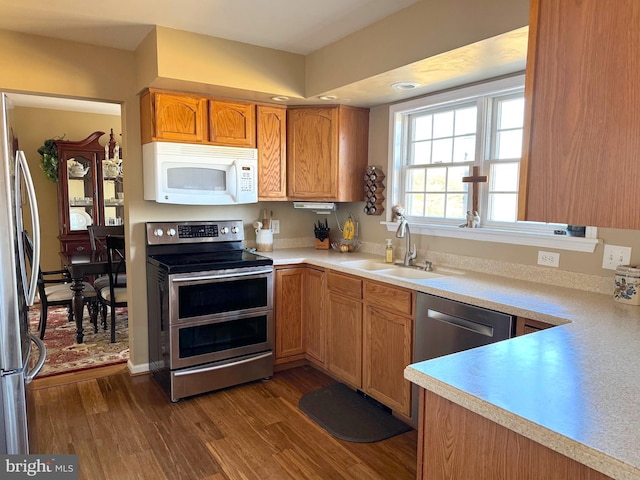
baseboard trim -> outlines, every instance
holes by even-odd
[[[130,358],[127,363],[127,366],[129,370],[129,372],[132,376],[137,375],[145,374],[149,372],[150,368],[149,363],[139,364],[135,365],[131,362]]]

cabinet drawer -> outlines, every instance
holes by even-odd
[[[362,282],[359,278],[335,273],[336,272],[329,272],[327,279],[328,290],[351,298],[360,299],[362,298]]]
[[[414,296],[413,291],[376,282],[367,281],[364,285],[364,297],[366,302],[371,305],[375,305],[384,309],[397,313],[409,315],[413,315]]]

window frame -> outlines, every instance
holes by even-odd
[[[386,221],[380,222],[387,225],[388,231],[395,231],[397,223],[393,217],[392,207],[400,203],[404,196],[404,189],[402,177],[406,163],[406,140],[409,134],[410,124],[407,116],[424,110],[457,106],[474,101],[479,102],[483,102],[483,115],[493,108],[492,99],[483,98],[478,101],[478,97],[504,96],[523,91],[524,87],[524,73],[514,76],[449,90],[389,105],[389,135]],[[474,229],[458,228],[459,220],[425,221],[425,217],[407,217],[413,232],[431,235],[473,239],[514,244],[540,246],[578,251],[593,252],[598,242],[596,227],[588,227],[586,238],[580,238],[554,234],[554,230],[564,230],[566,225],[527,222],[526,228],[522,228],[519,222],[483,222],[482,228]],[[477,132],[476,158],[475,165],[481,163],[487,168],[491,161],[485,157],[486,145],[492,145],[493,128],[485,128],[486,121],[479,121]],[[480,184],[480,211],[488,211],[488,184]],[[495,122],[494,112],[488,112],[492,116],[491,125]]]

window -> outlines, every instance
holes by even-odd
[[[523,84],[515,81],[515,86],[499,91],[489,91],[459,100],[437,102],[425,98],[423,107],[399,113],[399,121],[402,125],[397,140],[400,146],[398,163],[399,177],[399,203],[404,205],[410,218],[434,223],[457,224],[464,223],[468,211],[473,210],[473,187],[478,189],[478,206],[483,226],[499,224],[504,227],[512,227],[516,225],[519,169],[522,147],[524,104]],[[472,185],[463,181],[464,177],[472,176],[473,167],[478,167],[479,174],[488,176],[488,183]]]
[[[587,227],[587,239],[553,234],[559,230],[564,231],[567,225],[517,221],[519,179],[524,123],[524,74],[478,85],[471,86],[395,104],[390,107],[390,146],[387,182],[388,194],[387,225],[388,231],[395,231],[391,210],[392,205],[403,204],[413,232],[432,235],[593,252],[597,243],[597,228]],[[467,212],[473,210],[475,188],[482,229],[456,228],[467,223]],[[484,183],[463,182],[464,177],[488,177]]]

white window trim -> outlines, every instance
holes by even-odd
[[[597,245],[602,242],[597,237],[597,227],[587,227],[586,237],[574,237],[567,235],[559,235],[537,232],[527,232],[508,230],[502,230],[494,228],[461,228],[456,226],[429,224],[413,224],[409,222],[411,233],[417,234],[501,243],[566,250],[580,252],[593,253]],[[381,224],[385,225],[388,232],[396,232],[399,222],[382,221]]]
[[[524,74],[491,82],[490,88],[485,84],[475,85],[430,96],[427,104],[424,97],[392,105],[389,109],[389,138],[387,174],[387,191],[389,195],[387,199],[386,220],[380,223],[386,226],[388,231],[396,231],[398,223],[394,221],[392,207],[399,203],[399,168],[396,168],[395,161],[401,157],[400,151],[403,146],[396,143],[396,131],[402,128],[400,116],[410,112],[468,98],[500,92],[508,89],[521,87],[524,83]],[[550,232],[522,231],[485,226],[477,229],[462,228],[452,225],[409,222],[412,233],[455,238],[540,247],[592,253],[601,241],[597,237],[597,228],[588,226],[585,238],[551,234]]]

